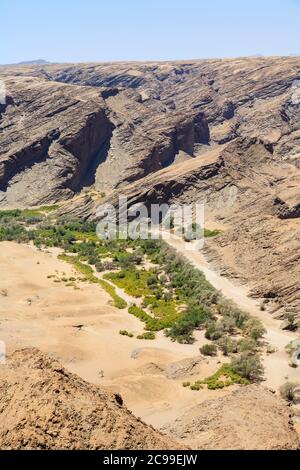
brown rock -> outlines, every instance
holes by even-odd
[[[88,383],[66,370],[55,360],[48,357],[36,349],[25,349],[14,353],[9,359],[8,364],[0,367],[0,446],[2,450],[9,449],[52,449],[130,449],[134,450],[175,449],[184,447],[136,418],[125,407],[120,396],[105,392],[102,388]]]
[[[232,450],[294,450],[300,448],[300,442],[292,423],[290,408],[282,401],[278,399],[268,390],[260,386],[253,385],[243,387],[221,398],[206,401],[186,412],[182,418],[175,421],[163,429],[195,449]]]

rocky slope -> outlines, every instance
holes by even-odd
[[[219,450],[291,450],[300,449],[300,442],[292,423],[292,413],[285,403],[280,401],[270,392],[262,387],[253,385],[241,388],[222,398],[207,401],[185,413],[183,417],[170,424],[163,430],[173,434],[184,443],[188,442],[194,449]]]
[[[10,358],[7,365],[2,365],[0,369],[0,446],[1,450],[14,449],[31,449],[40,450],[49,449],[53,450],[58,449],[126,449],[131,450],[146,449],[177,449],[185,447],[162,434],[133,416],[124,405],[120,396],[107,393],[99,387],[88,383],[66,370],[56,361],[46,356],[36,349],[28,349],[15,352]]]
[[[94,449],[160,450],[189,449],[299,449],[300,443],[293,425],[293,410],[263,387],[254,385],[242,387],[220,398],[208,400],[186,411],[182,417],[164,427],[163,433],[154,429],[133,416],[126,408],[120,395],[107,392],[99,386],[90,384],[62,367],[60,363],[35,348],[16,351],[9,357],[6,365],[0,367],[0,448],[4,450],[17,449],[21,450]],[[173,368],[168,371],[170,378],[178,378],[178,370]],[[183,362],[177,365],[185,369],[187,363]]]
[[[10,206],[29,205],[50,201],[54,201],[72,196],[80,188],[87,169],[103,145],[110,139],[112,132],[112,125],[106,116],[103,101],[99,96],[99,92],[91,88],[71,87],[33,78],[14,77],[6,80],[6,85],[9,91],[6,106],[2,105],[0,135],[1,140],[0,173],[0,204]]]

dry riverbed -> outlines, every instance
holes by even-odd
[[[58,250],[40,251],[36,247],[9,242],[0,242],[0,267],[2,275],[0,285],[0,339],[6,343],[8,354],[14,350],[25,347],[34,346],[56,357],[71,371],[90,381],[121,392],[126,404],[136,415],[142,417],[147,423],[160,426],[181,415],[184,410],[207,399],[225,395],[230,390],[207,391],[195,392],[182,387],[182,382],[190,377],[169,378],[167,370],[177,368],[176,363],[199,356],[199,347],[206,342],[203,332],[196,332],[197,342],[193,345],[183,345],[172,342],[160,332],[154,341],[140,340],[121,336],[118,330],[127,330],[137,335],[143,333],[143,324],[125,310],[119,310],[114,307],[108,294],[98,285],[80,281],[80,275],[68,264],[57,259]],[[202,359],[196,378],[204,378],[215,372],[219,367],[218,358]],[[64,280],[76,278],[75,287]]]

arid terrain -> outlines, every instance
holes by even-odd
[[[291,367],[287,345],[300,337],[300,57],[277,57],[154,63],[41,64],[0,67],[0,76],[7,88],[6,104],[0,104],[0,271],[0,338],[7,346],[7,364],[0,367],[0,448],[98,448],[296,449],[300,447],[300,405],[283,400],[279,390],[285,382],[300,382],[299,367]],[[185,311],[189,312],[188,295],[172,278],[166,260],[155,261],[155,254],[140,246],[102,246],[92,230],[66,223],[94,224],[99,203],[109,203],[117,207],[119,196],[127,196],[130,207],[135,204],[187,204],[205,202],[205,224],[210,233],[201,252],[191,249],[191,243],[174,236],[167,243],[177,264],[179,254],[193,267],[193,277],[203,272],[211,288],[200,277],[204,310],[198,313],[209,316],[185,335],[176,333]],[[211,327],[217,328],[221,323],[227,342],[252,349],[250,356],[260,357],[264,376],[257,379],[240,375],[225,376],[233,358],[244,350],[224,351],[218,340],[208,334]],[[249,313],[243,328],[227,316],[237,314],[237,308]],[[244,326],[254,317],[263,325],[257,337]],[[218,351],[210,355],[198,352],[208,344]],[[224,298],[233,302],[228,314],[222,310]],[[191,286],[191,298],[197,297],[197,286]],[[220,370],[220,376],[213,387],[211,381]],[[171,327],[170,336],[163,332]]]
[[[209,258],[227,274],[247,282],[252,295],[266,299],[272,312],[281,319],[290,314],[299,317],[299,179],[300,132],[299,97],[300,58],[296,57],[275,57],[141,64],[137,63],[12,66],[0,68],[0,78],[6,83],[7,95],[6,105],[1,105],[0,139],[0,204],[4,207],[23,207],[69,199],[83,191],[90,193],[69,209],[81,217],[92,216],[94,204],[104,195],[114,198],[125,189],[131,201],[189,202],[200,199],[206,202],[207,217],[226,228],[222,236],[208,244]]]

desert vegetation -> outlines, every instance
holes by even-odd
[[[300,382],[287,382],[281,386],[280,389],[280,393],[281,397],[289,402],[294,403],[300,403]]]
[[[262,370],[259,355],[263,347],[262,338],[266,331],[259,320],[251,316],[226,299],[208,282],[203,274],[161,240],[100,240],[96,234],[96,227],[94,223],[65,220],[56,220],[52,212],[57,207],[52,206],[23,211],[17,210],[0,212],[0,240],[12,240],[22,243],[32,243],[39,249],[60,248],[59,258],[73,266],[83,281],[100,285],[110,296],[115,306],[120,309],[128,309],[128,313],[139,319],[144,325],[145,333],[138,335],[138,339],[154,340],[156,332],[163,331],[170,340],[185,344],[195,343],[195,331],[204,330],[208,343],[201,347],[201,354],[211,356],[222,354],[231,358],[231,362],[222,372],[227,380],[219,380],[222,374],[206,383],[209,387],[220,388],[236,381],[256,381],[262,376]],[[118,291],[122,291],[136,301],[129,306]],[[132,337],[130,333],[120,330],[120,335]],[[66,279],[67,284],[76,287],[73,280]],[[204,384],[191,384],[195,390]],[[59,283],[63,279],[53,279]]]

